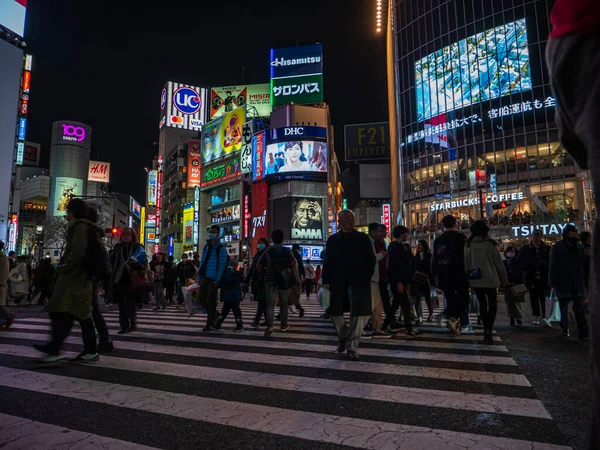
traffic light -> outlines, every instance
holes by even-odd
[[[118,229],[116,228],[112,228],[111,233],[112,231],[113,236],[114,235],[118,234]]]
[[[105,228],[104,232],[106,233],[104,234],[111,234],[115,236],[118,235],[119,231],[117,228]]]

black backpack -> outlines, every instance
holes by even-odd
[[[269,255],[272,259],[275,277],[275,283],[279,289],[289,289],[298,283],[298,281],[293,266],[295,259],[290,250],[284,247],[281,252],[278,253],[272,246]]]
[[[111,272],[111,268],[109,256],[104,246],[99,237],[98,231],[95,226],[88,226],[88,244],[83,264],[84,270],[88,273],[89,277],[99,281],[104,281],[110,278]]]

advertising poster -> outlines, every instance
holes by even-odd
[[[210,119],[220,116],[232,111],[237,108],[247,105],[255,108],[258,113],[259,117],[269,117],[272,110],[270,99],[270,85],[267,83],[263,84],[215,87],[211,88],[211,104]]]
[[[157,170],[150,170],[148,173],[147,197],[147,206],[156,206],[157,198],[157,190],[158,174]]]
[[[345,145],[345,161],[350,162],[357,161],[390,160],[390,154],[389,127],[389,122],[381,122],[377,123],[371,123],[347,125],[344,127]]]
[[[53,213],[54,216],[66,216],[67,212],[67,207],[72,196],[73,197],[78,197],[82,195],[83,189],[83,180],[69,177],[56,177],[55,182]]]
[[[267,145],[263,162],[263,176],[285,173],[306,172],[326,173],[328,168],[327,147],[326,142],[307,141],[290,141],[286,142],[278,142]]]
[[[190,140],[188,143],[188,166],[187,170],[188,182],[188,188],[192,188],[199,187],[201,183],[201,151],[200,153],[201,142],[197,140]]]
[[[262,131],[252,137],[252,152],[253,158],[252,173],[252,177],[253,181],[258,181],[263,179],[263,161],[264,155],[266,134],[265,131]]]
[[[253,130],[253,122],[252,120],[243,124],[242,131],[242,143],[240,159],[241,163],[241,169],[243,174],[251,173],[252,169],[252,152]]]
[[[180,129],[196,131],[200,131],[206,122],[206,104],[208,93],[207,89],[173,82],[167,82],[160,95],[160,118],[159,128],[165,126]]]
[[[25,141],[24,145],[23,166],[32,166],[39,167],[41,144]]]
[[[110,163],[106,162],[92,161],[90,159],[89,164],[88,177],[88,181],[91,181],[104,183],[108,183],[110,178]]]
[[[142,217],[141,216],[141,205],[132,197],[130,197],[130,211],[138,218]]]
[[[239,157],[235,157],[209,168],[204,171],[203,176],[202,187],[208,186],[228,180],[232,179],[241,175]]]
[[[184,205],[183,216],[183,238],[184,251],[186,251],[192,247],[193,247],[193,239],[194,217],[194,203],[188,203]]]
[[[202,137],[202,152],[201,161],[203,165],[231,154],[232,152],[239,151],[242,145],[242,127],[246,120],[246,112],[245,107],[241,107],[221,117],[210,122],[203,128]]]
[[[293,239],[323,240],[323,204],[322,198],[295,198],[292,206],[291,235],[292,240]]]

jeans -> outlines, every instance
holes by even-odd
[[[134,329],[136,325],[136,295],[130,291],[130,280],[124,276],[119,282],[114,285],[113,295],[114,299],[118,304],[119,310],[119,322],[122,330],[130,329]]]
[[[460,319],[463,311],[468,309],[470,303],[469,290],[468,284],[465,286],[447,289],[443,290],[446,303],[446,307],[445,311],[446,317],[451,318]]]
[[[383,304],[381,300],[380,292],[378,282],[371,281],[371,298],[372,312],[373,332],[377,332],[381,331],[382,321],[383,308]]]
[[[272,327],[274,320],[274,311],[277,300],[279,297],[280,315],[280,320],[282,325],[287,324],[288,316],[288,307],[289,289],[279,289],[276,284],[272,282],[266,282],[266,316],[267,326]]]
[[[491,332],[493,328],[497,313],[497,288],[475,288],[475,292],[480,306],[480,314],[484,327],[485,331]]]
[[[218,320],[220,321],[224,321],[228,315],[230,311],[233,311],[236,322],[242,322],[242,313],[240,307],[240,302],[228,303],[224,302],[220,316]]]
[[[206,327],[212,327],[215,322],[216,318],[218,286],[215,280],[207,278],[202,278],[199,283],[199,297],[205,301],[207,310],[207,316]]]
[[[76,318],[72,314],[65,312],[54,312],[50,314],[52,325],[52,339],[48,346],[48,353],[51,355],[58,355],[63,344],[72,329],[73,323]],[[84,320],[77,319],[81,326],[84,345],[84,352],[88,354],[97,354],[97,348],[96,339],[92,317]]]
[[[587,337],[589,333],[586,319],[584,311],[584,297],[561,297],[559,300],[561,315],[561,320],[560,325],[563,330],[569,330],[569,318],[568,307],[570,302],[573,301],[573,311],[578,328],[579,336],[582,337]]]
[[[167,306],[167,301],[166,301],[164,285],[164,280],[159,280],[154,282],[154,295],[157,309],[159,307],[163,307],[163,308]]]
[[[337,332],[338,338],[342,343],[345,340],[348,352],[357,352],[360,339],[363,330],[369,320],[369,316],[351,316],[350,318],[349,327],[346,323],[344,316],[332,316],[331,318]]]
[[[93,309],[92,316],[93,323],[99,336],[99,340],[100,344],[108,344],[110,341],[109,331],[99,306],[99,301],[97,292],[98,288],[98,284],[95,282],[93,286],[92,301],[92,305]]]
[[[529,290],[532,313],[533,317],[541,317],[546,318],[546,304],[545,300],[548,293],[548,289],[540,284],[539,286],[537,285],[532,286]]]
[[[415,283],[414,288],[415,303],[416,309],[417,317],[422,318],[423,316],[422,299],[424,296],[428,311],[429,315],[433,315],[433,307],[431,295],[431,289],[429,283]]]

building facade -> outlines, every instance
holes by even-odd
[[[507,2],[476,0],[434,0],[427,2],[412,0],[392,0],[388,6],[388,71],[393,77],[389,87],[391,132],[396,143],[392,158],[398,162],[397,170],[393,167],[394,208],[403,223],[411,229],[415,238],[431,238],[441,229],[441,217],[452,213],[459,221],[462,229],[468,229],[470,223],[481,218],[488,221],[492,235],[504,242],[520,243],[536,228],[542,229],[549,239],[557,238],[566,223],[576,223],[581,230],[589,229],[596,216],[589,174],[579,169],[560,143],[554,116],[556,103],[550,88],[545,53],[550,27],[549,21],[550,3],[544,0],[514,0]]]

